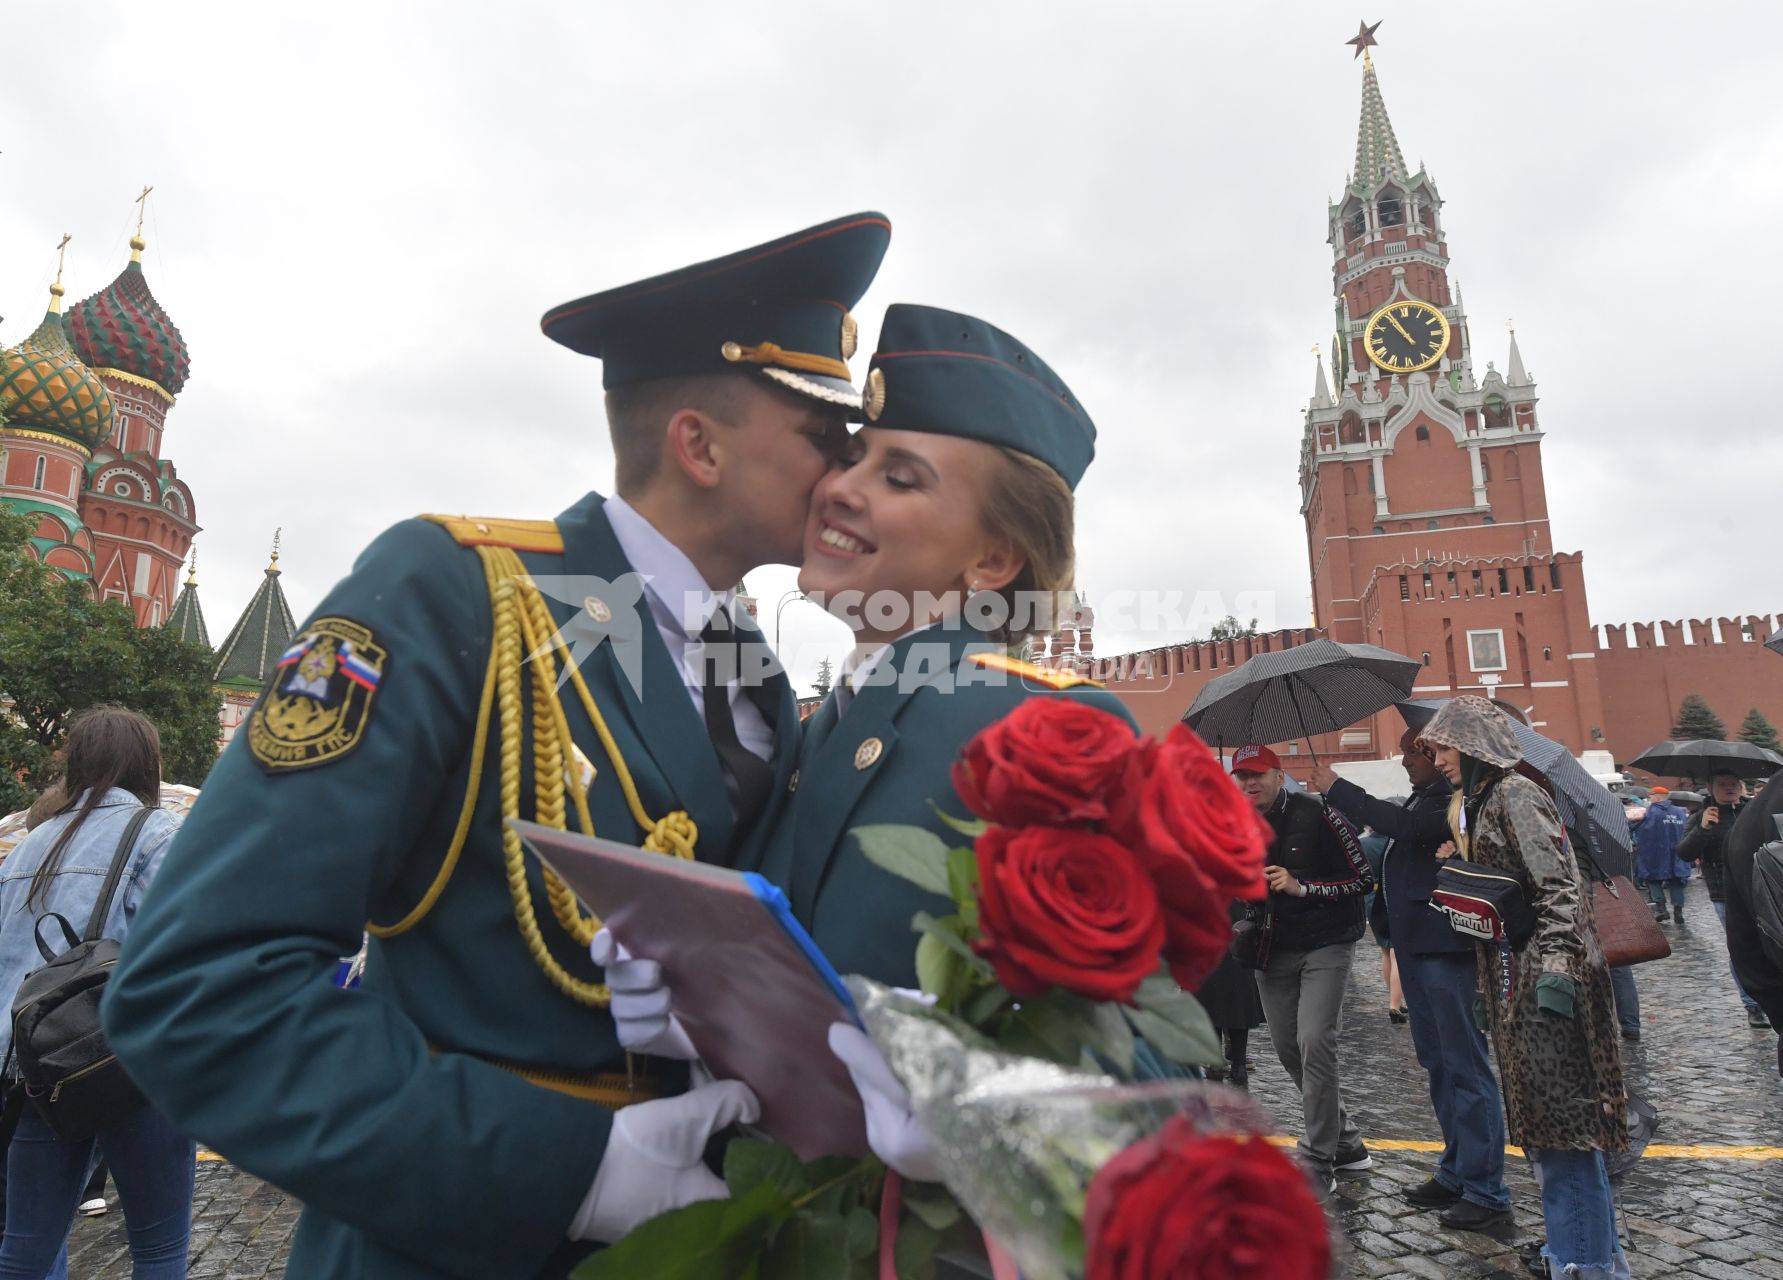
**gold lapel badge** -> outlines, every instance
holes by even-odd
[[[591,595],[584,600],[584,607],[589,616],[597,623],[606,624],[612,620],[612,612],[607,603],[598,597]]]
[[[883,742],[877,737],[870,737],[861,743],[854,756],[854,765],[857,770],[864,770],[870,767],[881,757],[883,750]]]

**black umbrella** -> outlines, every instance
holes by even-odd
[[[1762,780],[1783,768],[1783,755],[1747,742],[1698,739],[1683,741],[1668,740],[1651,747],[1629,763],[1629,767],[1640,768],[1659,776],[1676,777],[1709,777],[1718,772],[1731,772],[1744,779]]]
[[[1783,630],[1779,630],[1766,640],[1765,645],[1774,651],[1783,654]]]
[[[1346,644],[1320,639],[1279,651],[1260,654],[1205,686],[1182,718],[1204,739],[1222,746],[1277,742],[1345,728],[1407,697],[1422,665],[1416,660],[1380,647],[1363,644]]]
[[[1563,824],[1587,842],[1602,869],[1612,874],[1625,873],[1632,844],[1623,805],[1604,785],[1589,773],[1565,746],[1508,715],[1524,760],[1551,785]],[[1421,730],[1449,700],[1445,699],[1403,701],[1397,706],[1409,727]]]

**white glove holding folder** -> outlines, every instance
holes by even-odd
[[[655,961],[635,959],[614,940],[608,929],[602,927],[593,938],[590,949],[591,959],[606,970],[606,982],[612,994],[609,1011],[615,1022],[618,1041],[629,1052],[690,1061],[700,1056],[671,1010],[671,993],[663,980],[661,966]]]

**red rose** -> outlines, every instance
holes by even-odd
[[[1265,896],[1264,855],[1273,833],[1203,742],[1187,725],[1177,724],[1162,744],[1147,741],[1130,757],[1116,812],[1110,817],[1109,830],[1130,845],[1153,868],[1166,859],[1185,857],[1193,863],[1223,899],[1260,900]]]
[[[1188,859],[1176,856],[1152,859],[1145,867],[1153,880],[1163,913],[1166,933],[1164,957],[1178,986],[1194,992],[1217,966],[1229,947],[1231,926],[1227,895],[1215,889]]]
[[[965,748],[953,771],[954,787],[970,809],[985,820],[1005,826],[1050,825],[1100,821],[1108,815],[1111,791],[1118,786],[1137,738],[1130,726],[1117,716],[1071,698],[1036,697],[1026,700],[1007,716],[979,733]]]
[[[975,849],[980,879],[978,951],[989,959],[1003,985],[1016,997],[1036,997],[1055,985],[1096,1001],[1130,1001],[1142,981],[1157,969],[1166,929],[1153,883],[1134,855],[1113,839],[1080,829],[993,827],[977,839]]]
[[[1297,1164],[1260,1137],[1200,1137],[1187,1119],[1177,1115],[1157,1134],[1130,1145],[1100,1169],[1089,1187],[1085,1213],[1087,1280],[1326,1280],[1330,1271],[1332,1246],[1323,1211]]]

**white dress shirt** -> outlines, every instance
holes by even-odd
[[[622,497],[607,497],[603,509],[629,565],[641,576],[650,610],[671,659],[678,667],[695,710],[704,723],[704,690],[701,680],[701,632],[721,605],[735,618],[734,591],[714,592],[688,557]],[[739,677],[728,681],[729,704],[739,741],[750,752],[771,762],[775,746],[775,731],[746,693]]]

